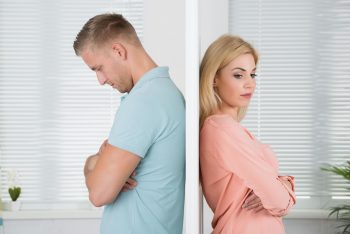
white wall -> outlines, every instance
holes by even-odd
[[[3,234],[97,234],[99,233],[100,219],[47,219],[43,220],[29,219],[27,220],[5,220],[4,223]]]
[[[200,13],[199,17],[200,27],[201,56],[201,59],[204,54],[208,46],[216,39],[223,34],[228,33],[229,25],[229,17],[228,0],[214,0],[216,1],[208,0],[200,0]]]
[[[285,228],[286,230],[286,234],[334,234],[337,226],[340,224],[334,220],[320,219],[284,219]]]
[[[144,1],[144,30],[143,45],[158,65],[169,66],[171,77],[182,92],[185,93],[185,0],[168,1],[160,0]]]
[[[66,219],[58,218],[56,219],[29,219],[25,220],[21,219],[12,219],[4,221],[4,234],[49,234],[75,234],[79,233],[90,234],[99,234],[99,228],[100,220],[96,218],[92,219],[91,218],[81,219]],[[318,219],[285,219],[284,221],[286,229],[286,234],[331,234],[335,233],[335,227],[340,224],[335,222],[335,220]],[[208,229],[202,233],[209,234],[212,230]]]
[[[162,65],[169,66],[172,78],[183,93],[185,90],[185,0],[170,1],[158,0],[144,1],[144,28],[143,45],[158,65]],[[228,0],[200,0],[200,31],[201,37],[200,39],[202,55],[209,44],[219,36],[224,33],[228,33]]]

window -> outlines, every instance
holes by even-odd
[[[139,0],[111,0],[107,1],[91,0],[78,0],[74,1],[62,0],[51,1],[43,0],[0,0],[0,148],[1,152],[0,165],[2,169],[0,184],[2,198],[8,201],[6,169],[16,168],[20,175],[20,184],[22,188],[21,198],[24,209],[76,208],[76,204],[87,204],[88,197],[84,181],[83,168],[86,157],[96,152],[103,141],[108,136],[115,112],[119,104],[119,94],[107,87],[100,87],[94,73],[90,71],[80,58],[75,55],[72,45],[76,35],[87,20],[95,15],[111,11],[121,13],[134,25],[141,39],[143,30],[143,2]]]
[[[296,176],[296,193],[299,199],[296,207],[311,208],[323,208],[330,205],[336,199],[342,199],[350,195],[350,191],[346,189],[346,182],[339,177],[331,175],[320,170],[324,163],[341,164],[350,159],[350,72],[349,68],[350,36],[350,4],[347,0],[330,1],[332,0],[313,1],[296,0],[292,1],[284,0],[231,0],[229,13],[231,33],[239,35],[250,42],[258,49],[261,61],[258,65],[257,89],[246,118],[242,123],[249,129],[263,142],[271,145],[278,156],[281,174],[288,174]]]

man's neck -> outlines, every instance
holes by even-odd
[[[135,55],[135,59],[132,61],[134,61],[131,67],[132,69],[132,74],[133,84],[135,85],[141,78],[144,74],[156,67],[157,67],[157,65],[148,54],[144,51],[141,52]]]

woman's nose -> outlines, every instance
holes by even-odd
[[[246,77],[246,78],[244,87],[247,88],[254,88],[256,84],[255,79],[254,79],[250,76]]]

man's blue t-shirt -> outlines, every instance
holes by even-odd
[[[107,205],[104,210],[101,226],[101,234],[178,234],[182,233],[184,201],[185,165],[185,104],[183,96],[169,77],[168,68],[164,67],[157,67],[144,74],[131,90],[129,94],[123,97],[112,127],[108,141],[112,145],[135,154],[142,158],[136,169],[136,176],[137,186],[132,190],[120,193],[114,203]]]

